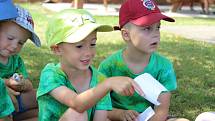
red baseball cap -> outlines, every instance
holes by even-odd
[[[147,26],[157,22],[161,20],[170,21],[168,22],[172,22],[176,21],[174,19],[162,14],[159,9],[155,2],[152,0],[126,0],[121,6],[119,13],[119,24],[121,29],[126,23],[130,22],[136,25],[141,26]]]

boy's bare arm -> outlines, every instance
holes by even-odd
[[[63,104],[64,104],[75,110],[80,113],[82,113],[97,103],[101,98],[105,96],[106,93],[108,93],[109,89],[105,84],[101,84],[94,88],[92,88],[82,93],[78,94],[70,89],[64,86],[61,86],[51,91],[50,94],[52,96],[57,100]]]
[[[106,121],[107,119],[107,111],[105,110],[96,110],[94,116],[93,121]]]
[[[171,93],[164,93],[160,95],[158,101],[159,99],[160,104],[161,103],[160,105],[155,107],[155,115],[149,120],[152,121],[166,121],[166,119],[168,115],[170,103]]]
[[[79,94],[76,93],[70,89],[64,86],[61,86],[51,91],[50,94],[52,96],[57,100],[62,103],[76,110],[77,112],[82,113],[88,109],[92,107],[102,98],[111,90],[113,90],[118,93],[122,95],[133,95],[134,91],[133,81],[131,78],[125,77],[113,77],[109,78],[103,82],[97,85],[97,86]]]

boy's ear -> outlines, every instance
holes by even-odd
[[[126,29],[122,28],[121,31],[122,38],[127,42],[130,40],[130,37],[128,29]]]
[[[61,50],[59,46],[60,45],[53,45],[50,47],[52,52],[57,55],[60,55],[61,54]]]

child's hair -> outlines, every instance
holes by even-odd
[[[113,29],[111,26],[107,25],[105,25],[97,24],[96,21],[90,13],[82,9],[68,9],[60,12],[53,16],[53,17],[49,23],[48,28],[46,32],[46,39],[48,46],[50,46],[58,44],[64,42],[71,43],[75,43],[81,41],[85,38],[91,33],[96,30],[99,32],[105,32],[112,31]]]
[[[13,0],[0,0],[0,20],[4,20],[14,18],[18,16],[17,11],[12,1]]]
[[[127,0],[121,5],[119,13],[119,27],[115,27],[114,29],[119,30],[126,24],[129,22],[130,22],[136,25],[141,26],[147,26],[159,21],[159,20],[163,20],[171,22],[172,22],[176,21],[174,19],[162,14],[158,7],[154,1],[155,0]]]
[[[18,17],[14,18],[16,19],[10,19],[17,24],[30,32],[31,32],[31,36],[30,38],[34,44],[38,47],[42,46],[41,45],[40,39],[39,38],[34,31],[34,23],[31,15],[28,11],[21,7],[17,5],[15,5],[16,8],[18,13]]]

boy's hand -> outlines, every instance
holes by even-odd
[[[20,92],[18,92],[14,90],[9,87],[7,87],[7,88],[9,95],[17,96],[20,95]]]
[[[137,121],[137,116],[138,118],[139,113],[133,110],[123,110],[120,116],[121,121]]]
[[[117,93],[125,96],[129,96],[133,95],[133,94],[135,90],[139,92],[138,93],[143,95],[143,91],[141,89],[138,85],[138,84],[135,83],[134,80],[128,77],[110,77],[108,81],[110,86],[109,86],[111,90],[115,91]]]
[[[7,85],[14,90],[19,92],[23,90],[24,89],[22,89],[25,83],[24,84],[23,76],[21,75],[19,75],[20,80],[18,81],[16,80],[12,77],[7,80]]]

